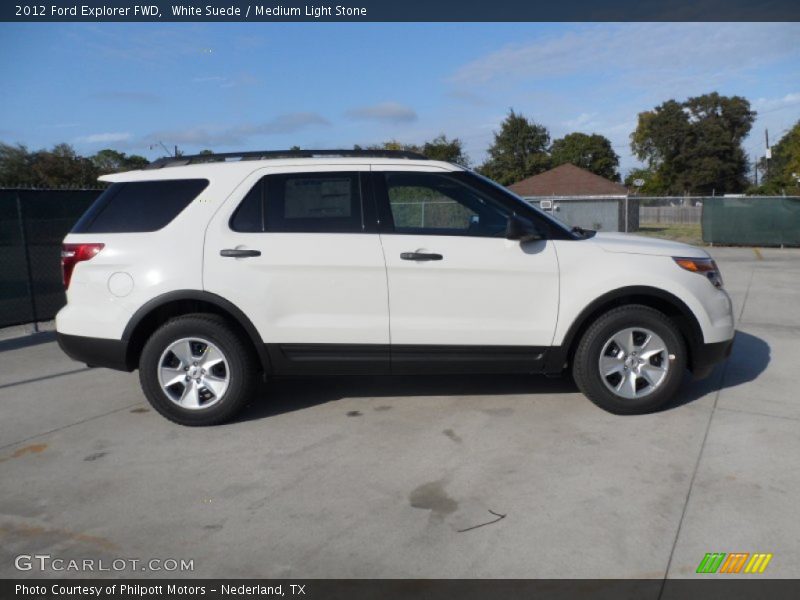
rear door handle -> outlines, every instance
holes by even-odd
[[[399,257],[403,260],[426,261],[437,261],[443,259],[443,255],[435,253],[407,252],[403,252]]]
[[[259,250],[237,249],[224,249],[220,251],[220,256],[225,257],[243,258],[248,257],[257,257],[261,255],[261,253]]]

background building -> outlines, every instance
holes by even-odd
[[[624,185],[604,178],[589,171],[571,164],[564,164],[555,168],[530,177],[509,186],[509,189],[570,225],[603,231],[637,231],[639,222],[639,201],[630,199],[628,190]]]

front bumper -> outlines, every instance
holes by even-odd
[[[117,370],[132,371],[133,367],[129,365],[127,356],[128,343],[122,340],[100,338],[80,336],[57,333],[57,342],[64,353],[74,360],[85,363],[93,367],[104,367]]]
[[[708,376],[711,372],[716,364],[724,361],[730,356],[735,338],[720,342],[701,344],[694,349],[692,355],[692,366],[691,371],[696,379],[700,379]]]

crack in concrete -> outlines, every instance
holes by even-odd
[[[718,402],[728,370],[729,360],[725,362],[719,381],[719,386],[714,396],[714,400],[712,406],[693,472],[689,484],[686,497],[664,574],[657,600],[661,600],[665,590],[666,582],[669,576],[673,561],[675,552],[680,536],[697,475],[709,435],[715,413],[717,409]],[[756,269],[753,267],[737,321],[737,326],[741,321],[749,295]]]
[[[123,411],[135,406],[142,404],[142,402],[138,402],[116,409],[96,415],[59,427],[18,440],[11,443],[0,446],[0,450],[7,448],[54,433],[62,431],[72,427],[86,423],[93,420],[97,419]]]
[[[796,421],[800,421],[799,417],[780,415],[770,414],[761,412],[751,411],[740,409],[736,409],[722,406],[717,408],[719,410],[750,415],[771,418]]]

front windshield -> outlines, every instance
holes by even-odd
[[[515,201],[523,205],[529,210],[533,210],[546,221],[559,229],[569,234],[571,233],[570,227],[563,222],[542,210],[536,206],[517,195],[515,193],[491,179],[480,174],[474,171],[468,171],[469,174],[492,186],[496,189]]]

